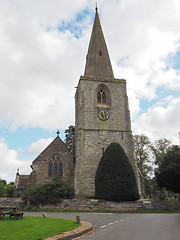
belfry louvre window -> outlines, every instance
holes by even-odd
[[[109,88],[104,84],[100,84],[96,87],[95,91],[95,95],[93,96],[95,96],[94,100],[95,98],[95,103],[97,107],[105,107],[103,106],[110,107],[111,105],[111,92]]]
[[[50,157],[48,167],[48,177],[53,177],[58,175],[62,177],[63,175],[63,163],[59,155],[60,154],[54,154]]]
[[[106,104],[106,94],[102,89],[98,92],[97,97],[97,102],[102,104]]]

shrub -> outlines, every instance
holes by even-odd
[[[22,198],[24,203],[27,204],[27,202],[34,206],[38,206],[39,204],[44,205],[49,204],[53,204],[59,202],[61,201],[59,200],[66,198],[66,199],[73,198],[74,196],[74,191],[72,187],[65,181],[63,180],[59,177],[55,177],[54,180],[47,183],[43,185],[38,185],[37,187],[29,189],[25,192]]]
[[[158,198],[161,200],[165,200],[167,197],[167,193],[166,188],[162,188],[158,194]]]
[[[131,164],[128,159],[128,158],[123,149],[118,143],[111,143],[107,148],[100,161],[97,170],[95,178],[95,194],[96,198],[100,199],[116,201],[128,201],[135,200],[139,199],[139,194],[137,188],[136,179],[134,171]]]

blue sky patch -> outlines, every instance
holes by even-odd
[[[60,32],[63,32],[67,30],[71,32],[74,36],[75,38],[79,39],[82,35],[82,28],[78,26],[81,25],[85,18],[90,15],[91,12],[87,9],[84,9],[84,10],[78,13],[72,21],[68,22],[63,21],[59,27],[58,28]],[[92,20],[93,22],[93,17]]]
[[[19,127],[14,131],[12,131],[12,132],[7,129],[4,129],[0,128],[1,135],[0,136],[2,138],[6,139],[6,141],[10,147],[10,148],[15,150],[24,149],[28,148],[32,143],[37,141],[40,139],[46,139],[50,138],[50,137],[54,139],[57,135],[56,136],[56,131],[48,131],[41,128],[29,128],[25,129],[21,127]],[[64,129],[60,129],[59,128],[61,140],[62,138],[63,142],[65,138]]]
[[[169,103],[169,101],[165,101],[165,98],[172,96],[173,96],[173,98],[179,97],[180,95],[179,91],[176,91],[163,87],[156,89],[156,93],[157,97],[155,99],[151,100],[152,101],[142,98],[144,99],[140,99],[140,107],[142,112],[140,113],[145,112],[147,112],[148,109],[151,108],[159,102],[162,107],[167,107],[167,106]]]
[[[166,87],[160,87],[162,88],[157,88],[156,91],[156,95],[158,96],[158,100],[161,99],[165,98],[169,96],[173,96],[173,98],[179,97],[180,95],[179,90],[175,91],[176,90],[172,90]]]
[[[176,55],[173,59],[173,68],[177,70],[180,70],[180,52],[179,50],[176,54]]]
[[[178,51],[177,50],[176,55],[170,55],[167,60],[167,65],[166,70],[168,70],[170,68],[174,68],[176,70],[180,70],[180,51]]]

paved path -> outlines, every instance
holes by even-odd
[[[126,213],[128,214],[106,213],[47,213],[47,217],[51,217],[69,219],[76,219],[76,216],[79,215],[81,220],[90,222],[97,226],[96,232],[94,234],[87,236],[81,239],[90,240],[136,240],[180,240],[180,213],[174,214],[134,214]],[[42,213],[25,213],[26,216],[42,216]]]

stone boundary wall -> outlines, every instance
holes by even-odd
[[[170,210],[175,209],[180,210],[180,204],[178,200],[177,199],[167,200],[142,200],[126,202],[113,202],[101,200],[91,199],[82,200],[78,199],[73,199],[71,200],[62,200],[62,202],[58,204],[52,205],[41,206],[40,208],[55,209],[69,209],[76,210],[74,209],[87,210],[128,210],[147,209],[151,209]]]
[[[180,201],[177,200],[179,199],[163,200],[153,200],[155,199],[147,200],[142,200],[126,202],[114,202],[101,200],[93,199],[84,199],[86,200],[78,199],[66,199],[59,203],[54,205],[50,205],[40,206],[40,208],[55,209],[69,209],[76,210],[74,209],[87,210],[111,210],[109,211],[118,210],[127,210],[148,209],[153,209],[168,210],[177,209],[175,210],[180,210]],[[21,198],[0,198],[0,206],[20,206],[21,202]]]
[[[12,206],[19,207],[21,202],[21,199],[19,198],[0,198],[0,206]]]

